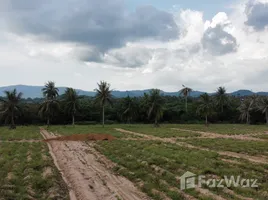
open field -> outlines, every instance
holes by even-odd
[[[50,155],[56,160],[70,191],[72,191],[76,199],[86,199],[90,196],[92,200],[103,199],[127,199],[131,200],[146,199],[166,200],[171,199],[177,200],[182,199],[191,200],[195,199],[208,200],[256,200],[268,200],[268,138],[266,133],[268,127],[264,126],[232,125],[211,125],[207,128],[203,125],[174,125],[168,124],[155,129],[152,125],[108,125],[103,128],[99,125],[83,126],[51,126],[47,131],[43,130],[41,135],[38,127],[20,127],[16,130],[9,131],[6,127],[1,127],[0,160],[0,166],[4,166],[0,171],[2,177],[7,177],[1,180],[0,200],[13,199],[19,196],[23,199],[69,199],[66,186],[56,168]],[[187,171],[210,178],[221,179],[225,176],[238,176],[248,179],[257,179],[258,188],[229,187],[219,188],[204,186],[200,188],[180,190],[180,177]],[[62,135],[72,135],[74,134],[109,134],[115,137],[114,141],[48,141],[50,152],[45,143],[36,141],[43,137],[47,139]],[[20,144],[13,140],[19,140],[24,139]],[[54,192],[45,191],[56,191],[57,197],[53,197]]]
[[[268,126],[264,125],[252,125],[232,124],[212,124],[207,127],[203,125],[197,124],[181,124],[177,125],[167,125],[167,127],[190,130],[194,131],[211,132],[220,134],[231,135],[242,134],[246,134],[263,133],[268,132]]]
[[[68,191],[62,179],[60,174],[54,165],[52,160],[48,152],[46,144],[42,143],[6,143],[4,142],[0,144],[0,167],[1,165],[0,174],[0,200],[17,199],[40,199],[44,200],[51,199],[69,199],[68,195]],[[14,134],[17,131],[13,131]]]
[[[37,126],[18,126],[17,129],[13,130],[10,130],[6,127],[0,127],[0,141],[4,141],[9,140],[9,141],[16,140],[24,140],[22,139],[30,140],[28,139],[35,140],[42,139],[42,138],[39,132],[39,127]]]

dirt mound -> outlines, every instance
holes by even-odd
[[[111,141],[117,139],[113,136],[108,134],[78,134],[74,135],[66,136],[54,137],[56,138],[51,138],[44,140],[45,142],[54,141],[101,141],[106,140]]]

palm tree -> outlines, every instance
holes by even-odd
[[[3,110],[1,113],[4,117],[5,115],[5,119],[6,123],[10,118],[11,123],[10,125],[10,129],[15,129],[16,127],[14,117],[15,119],[15,114],[20,111],[20,107],[18,105],[21,99],[23,94],[20,91],[18,94],[15,88],[13,91],[6,91],[4,92],[5,96],[5,99],[0,99],[0,102],[2,102],[2,106]]]
[[[137,103],[136,103],[134,98],[130,98],[128,95],[125,99],[124,97],[123,106],[122,104],[124,111],[123,109],[122,118],[126,119],[129,124],[133,119],[134,118],[137,116],[138,112],[138,108]]]
[[[81,99],[78,95],[78,94],[75,89],[71,88],[66,88],[65,92],[63,96],[64,96],[65,106],[65,110],[72,115],[72,124],[74,127],[75,123],[75,116],[76,112],[79,107],[79,99]]]
[[[60,107],[59,102],[58,100],[54,99],[47,99],[49,100],[45,100],[41,105],[39,109],[39,112],[38,113],[41,118],[46,118],[47,120],[47,125],[49,128],[50,124],[50,121],[53,117],[56,111],[58,111]]]
[[[238,108],[239,112],[240,110],[240,118],[241,120],[245,120],[246,118],[246,123],[249,124],[250,124],[250,116],[251,118],[250,114],[252,110],[253,112],[254,108],[254,103],[255,101],[250,98],[248,98],[244,100],[243,101],[239,107]]]
[[[43,95],[46,99],[57,99],[55,98],[59,95],[58,92],[59,92],[58,88],[55,87],[55,82],[51,81],[47,81],[49,82],[45,83],[45,87],[42,89]]]
[[[148,97],[148,104],[149,108],[148,113],[148,118],[154,117],[154,124],[157,128],[158,124],[158,119],[159,121],[162,117],[163,116],[164,100],[160,93],[160,90],[158,89],[153,89],[150,91],[150,95]]]
[[[199,101],[199,105],[197,109],[197,113],[202,115],[205,116],[206,124],[207,126],[208,124],[208,116],[210,116],[213,112],[214,107],[213,102],[210,96],[206,93],[205,93],[201,95]]]
[[[267,126],[268,124],[268,97],[262,97],[258,99],[257,104],[257,109],[263,113],[265,114],[266,122]]]
[[[104,81],[100,81],[102,82],[98,83],[98,87],[99,88],[95,89],[96,93],[95,100],[96,103],[99,103],[102,108],[102,125],[104,128],[105,116],[105,106],[107,103],[111,105],[112,105],[112,90],[110,90],[110,84]]]
[[[57,98],[59,94],[57,93],[59,92],[58,88],[55,87],[55,82],[51,81],[47,81],[49,82],[45,83],[45,87],[42,90],[44,98],[45,96],[45,100],[42,104],[39,109],[39,114],[42,118],[45,117],[47,118],[47,126],[51,125],[50,124],[50,120],[53,116],[54,115],[54,111],[59,110],[59,102],[55,99]]]
[[[188,97],[193,90],[192,89],[187,87],[183,85],[182,84],[183,88],[183,89],[180,90],[180,95],[183,95],[185,98],[185,104],[186,112],[188,112]]]
[[[228,104],[228,97],[226,93],[226,89],[223,87],[219,87],[217,90],[215,97],[216,101],[216,106],[220,107],[221,108],[221,112],[223,112],[223,110],[224,106]]]

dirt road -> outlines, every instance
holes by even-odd
[[[136,188],[132,182],[121,176],[118,176],[112,173],[110,169],[114,164],[99,153],[91,145],[81,141],[51,141],[47,142],[52,156],[56,165],[62,173],[63,177],[69,188],[71,200],[116,200],[120,199],[129,200],[150,200],[147,196]],[[54,135],[42,129],[41,133],[45,139],[48,139],[54,137]]]

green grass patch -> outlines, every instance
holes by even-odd
[[[151,125],[124,125],[122,128],[126,130],[127,130],[144,134],[149,135],[151,135],[163,138],[182,137],[186,138],[190,137],[194,137],[201,136],[201,134],[197,133],[193,133],[185,131],[173,130],[168,127],[166,126],[168,125],[161,125],[161,126],[156,128]]]
[[[174,128],[178,128],[196,131],[208,132],[212,132],[214,133],[230,135],[241,134],[259,133],[263,133],[268,132],[268,126],[264,125],[254,125],[234,124],[210,124],[207,128],[205,125],[195,124],[175,124],[171,125],[166,125],[166,126]]]
[[[62,179],[60,174],[54,166],[52,159],[48,154],[48,150],[46,144],[42,143],[0,143],[0,167],[1,165],[0,174],[1,177],[0,182],[0,199],[6,200],[13,199],[38,199],[42,200],[53,199],[60,199],[65,200],[69,199],[68,191]],[[45,173],[46,169],[49,169],[49,173]]]
[[[10,129],[7,127],[0,127],[0,140],[15,140],[32,139],[42,139],[41,135],[40,134],[39,127],[37,126],[17,126],[17,128],[15,129]]]
[[[258,167],[253,163],[249,163],[240,166],[231,164],[227,162],[222,161],[220,156],[217,153],[190,149],[173,144],[151,141],[128,141],[116,140],[118,141],[106,142],[97,142],[98,146],[97,149],[118,165],[114,170],[118,173],[125,176],[132,181],[138,183],[143,182],[142,190],[154,198],[151,192],[155,189],[164,193],[172,199],[174,198],[173,195],[180,195],[176,193],[173,193],[171,188],[174,187],[180,190],[180,181],[177,179],[187,171],[189,171],[198,175],[204,175],[208,176],[213,175],[222,178],[225,176],[240,176],[246,178],[258,178],[260,185],[259,189],[231,188],[238,194],[248,197],[262,199],[267,199],[268,195],[264,192],[268,190],[268,177],[264,171],[267,169],[265,165],[258,165]],[[215,189],[211,188],[207,188],[214,193],[223,196],[228,196],[228,199],[238,199],[232,195],[228,195],[220,188]],[[199,199],[209,199],[194,190],[186,190],[185,192]],[[174,199],[181,199],[181,197],[178,197]]]
[[[268,150],[268,142],[258,141],[246,141],[242,140],[226,139],[222,138],[212,139],[206,138],[208,139],[203,139],[199,138],[198,140],[196,139],[187,139],[186,142],[191,144],[195,146],[205,147],[206,148],[218,151],[230,151],[239,153],[243,153],[253,155],[262,155],[267,154]]]

